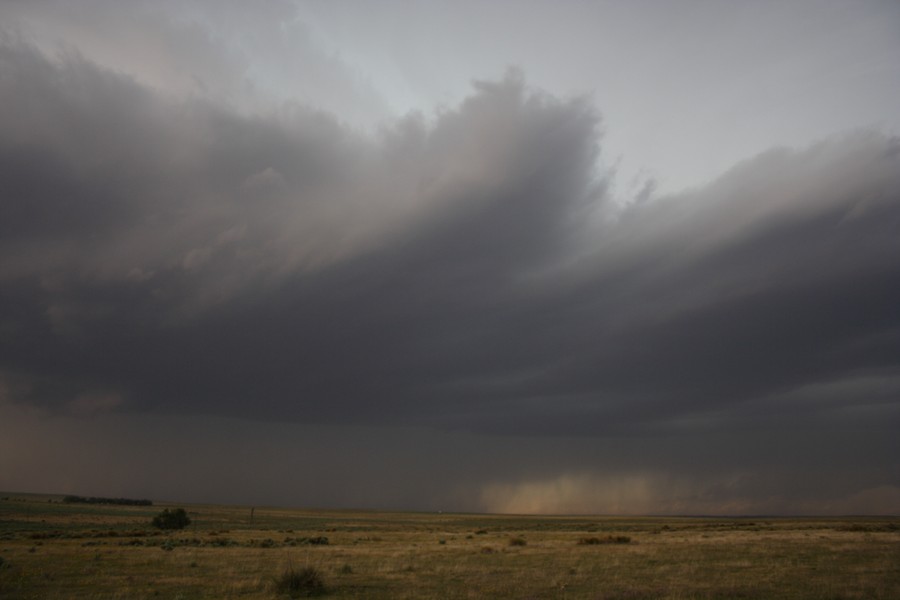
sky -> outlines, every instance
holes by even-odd
[[[618,2],[229,2],[12,0],[0,4],[0,366],[0,486],[2,490],[285,506],[527,513],[787,515],[900,514],[900,148],[900,4],[874,0],[729,3],[697,0]]]

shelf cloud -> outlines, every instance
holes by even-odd
[[[520,512],[727,513],[896,512],[900,482],[895,435],[900,418],[900,138],[878,127],[852,128],[797,146],[776,145],[741,161],[703,185],[659,193],[651,182],[630,199],[616,192],[617,171],[606,151],[607,118],[592,96],[556,94],[531,83],[525,67],[474,81],[460,101],[429,114],[411,111],[366,131],[313,101],[261,104],[239,91],[253,71],[211,34],[193,35],[184,23],[149,17],[129,23],[178,56],[200,46],[212,79],[197,88],[157,65],[134,74],[106,65],[88,50],[51,51],[33,36],[7,31],[0,39],[0,404],[3,413],[0,487],[143,495],[186,493],[196,499]],[[295,490],[267,466],[235,470],[255,492],[235,492],[223,467],[249,454],[268,464],[281,454],[298,470],[326,481],[318,490]],[[147,467],[164,429],[172,455],[203,447],[192,468],[209,474],[202,487],[186,475],[150,472],[145,481],[123,474]],[[105,467],[90,477],[79,464],[59,467],[61,456],[74,445]],[[344,92],[349,102],[368,89],[335,57]],[[6,10],[57,31],[61,23],[18,7]],[[381,473],[394,491],[381,490],[368,472]],[[330,468],[346,473],[347,480],[327,482]],[[439,469],[436,482],[421,483],[433,465]]]

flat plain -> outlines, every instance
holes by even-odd
[[[287,598],[316,593],[325,598],[412,599],[442,598],[589,599],[596,600],[774,598],[834,600],[855,598],[900,599],[900,518],[667,517],[525,516],[347,511],[157,503],[152,506],[65,503],[62,496],[0,493],[0,599],[118,599]],[[149,523],[163,508],[185,507],[192,522],[184,530],[160,531]],[[314,573],[323,587],[279,587],[279,582],[287,572]]]

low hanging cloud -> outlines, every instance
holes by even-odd
[[[848,462],[874,461],[874,473],[853,492],[890,498],[898,477],[889,452],[900,415],[900,140],[876,131],[850,132],[801,149],[776,148],[743,162],[702,188],[622,203],[609,194],[612,174],[603,170],[601,117],[586,99],[562,100],[528,86],[520,72],[475,85],[468,99],[433,116],[409,115],[370,135],[350,129],[334,114],[298,104],[250,115],[201,96],[174,97],[73,53],[53,56],[8,35],[0,45],[0,263],[0,357],[4,402],[56,414],[227,418],[350,427],[423,427],[442,432],[539,437],[692,436],[795,428],[794,448],[835,430],[868,431],[875,447],[847,447]],[[714,505],[693,497],[681,504],[662,500],[659,492],[682,484],[635,465],[626,475],[571,471],[505,483],[498,473],[481,473],[471,487],[482,490],[478,506],[500,511],[672,511]]]

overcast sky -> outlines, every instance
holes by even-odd
[[[13,2],[0,7],[0,489],[197,501],[332,507],[562,513],[757,514],[900,514],[900,108],[900,4],[891,1],[389,2]]]

